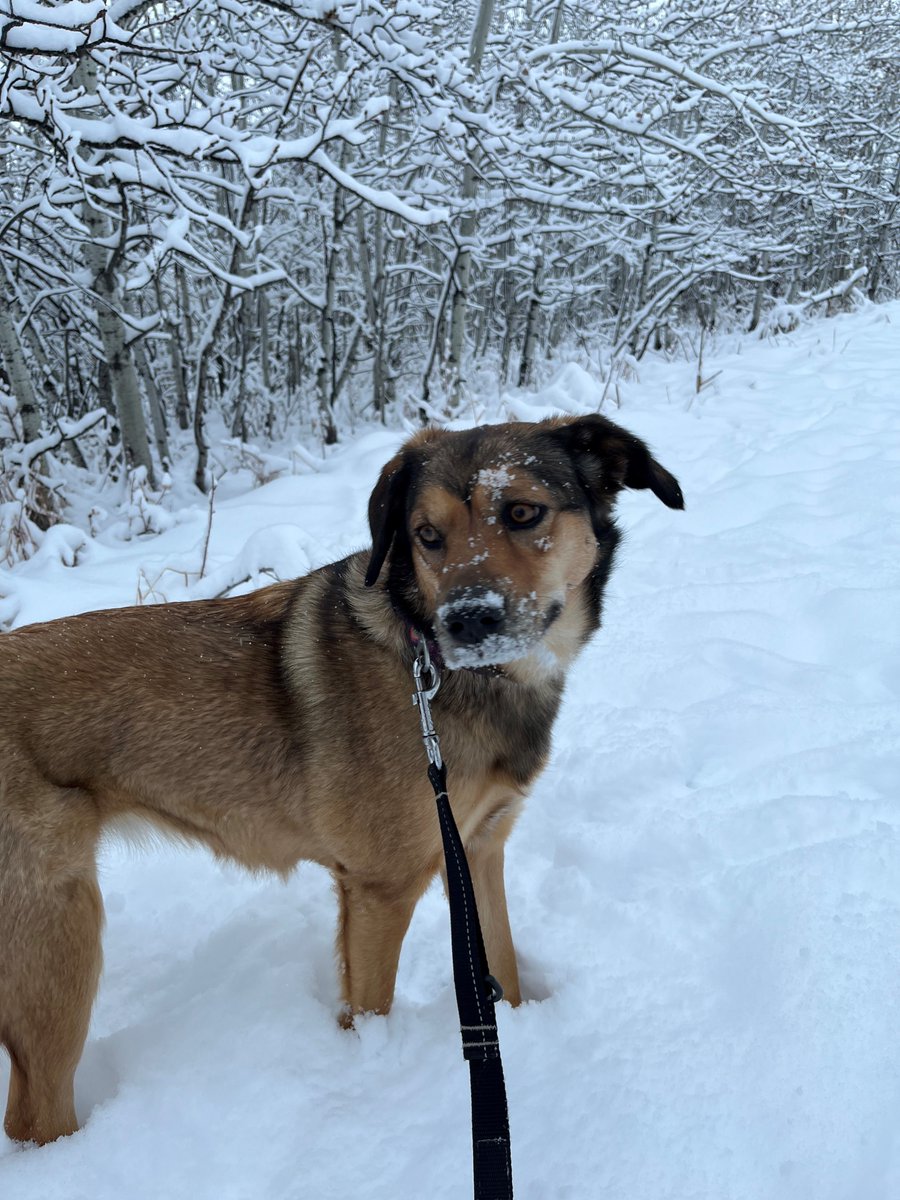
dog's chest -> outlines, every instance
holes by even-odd
[[[546,763],[557,704],[510,693],[513,689],[490,687],[490,681],[466,681],[468,695],[461,696],[448,689],[445,706],[435,705],[434,715],[448,772],[448,789],[453,809],[464,843],[506,836],[520,808],[526,792]]]
[[[455,687],[447,688],[446,703],[441,705],[440,693],[434,707],[435,722],[451,772],[455,769],[465,778],[480,778],[485,788],[492,779],[505,778],[519,793],[527,789],[544,766],[549,754],[552,730],[561,696],[557,690],[524,688],[501,680],[454,680]]]
[[[521,808],[525,795],[524,789],[505,773],[496,771],[480,775],[458,773],[454,783],[448,773],[448,789],[450,801],[463,843],[470,847],[475,841],[488,840],[497,837],[504,838]]]

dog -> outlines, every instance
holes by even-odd
[[[0,1035],[12,1063],[5,1129],[10,1138],[43,1144],[77,1130],[72,1086],[99,980],[103,913],[94,860],[102,833],[122,818],[141,818],[246,866],[287,875],[303,859],[330,870],[339,902],[337,945],[345,1025],[361,1012],[387,1013],[391,1005],[400,950],[414,907],[441,865],[441,843],[410,681],[418,638],[425,638],[444,675],[432,708],[449,772],[451,803],[468,853],[490,969],[513,1006],[522,1000],[504,890],[504,846],[527,792],[546,761],[568,666],[600,623],[602,599],[619,538],[612,512],[621,488],[648,489],[671,509],[683,508],[681,488],[638,438],[599,415],[451,431],[429,428],[414,436],[384,468],[369,502],[372,549],[246,596],[89,613],[20,629],[0,637]]]

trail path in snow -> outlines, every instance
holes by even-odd
[[[773,344],[748,339],[707,362],[716,381],[695,397],[692,365],[643,362],[615,417],[649,441],[683,484],[688,511],[673,514],[644,493],[624,497],[619,509],[628,534],[610,589],[603,628],[573,669],[552,756],[508,850],[509,904],[531,1003],[500,1015],[510,1099],[517,1194],[523,1200],[895,1200],[900,1194],[900,411],[900,304],[810,325]],[[287,885],[214,865],[205,855],[154,843],[141,850],[111,844],[101,872],[107,907],[106,969],[77,1088],[84,1130],[44,1150],[15,1148],[0,1135],[0,1195],[6,1200],[267,1200],[469,1196],[468,1074],[460,1058],[451,983],[446,908],[437,888],[422,901],[403,952],[395,1012],[340,1033],[332,952],[334,905],[324,872],[305,865]],[[317,474],[286,477],[251,492],[222,489],[211,546],[212,587],[265,566],[296,574],[365,543],[365,496],[399,437],[377,430],[340,449]],[[200,507],[159,538],[93,542],[64,566],[78,535],[62,529],[33,561],[0,577],[0,610],[19,623],[133,600],[139,582],[174,566],[195,569],[206,516]],[[511,401],[517,413],[596,407],[601,389],[574,367],[540,394]],[[174,599],[182,586],[170,571],[159,585]]]

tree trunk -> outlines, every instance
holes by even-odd
[[[158,457],[163,470],[167,470],[171,461],[171,456],[168,442],[163,400],[153,372],[142,344],[136,342],[133,352],[136,368],[145,385]]]
[[[32,364],[32,383],[39,408],[45,415],[54,413],[59,399],[57,384],[45,350],[31,321],[26,319],[21,295],[18,291],[15,280],[5,263],[4,270],[9,311],[13,321],[18,327],[18,341],[23,353],[27,348]]]
[[[202,340],[198,356],[193,421],[194,434],[197,453],[194,481],[199,490],[205,492],[207,488],[206,473],[209,449],[205,431],[206,396],[212,358],[233,299],[234,290],[231,284],[223,282],[223,290],[215,306]],[[235,221],[237,228],[244,229],[253,201],[253,191],[248,183],[243,190]],[[242,249],[239,242],[234,241],[228,269],[230,275],[236,274],[242,257]]]
[[[102,265],[94,276],[93,289],[100,302],[97,308],[97,320],[109,375],[109,384],[114,398],[126,461],[130,467],[145,466],[150,486],[155,486],[154,472],[137,375],[126,338],[125,326],[120,315],[121,299],[117,285],[110,271]],[[91,229],[92,241],[85,249],[85,257],[92,272],[106,254],[104,248],[95,242],[102,236],[101,227],[106,222],[92,209],[92,216],[85,215],[85,219]]]
[[[25,443],[33,441],[40,435],[41,415],[33,384],[23,352],[18,332],[12,317],[12,305],[0,303],[0,360],[4,365],[21,420]],[[56,506],[54,493],[38,479],[34,479],[33,487],[26,487],[26,516],[40,529],[47,529],[56,519]],[[41,460],[37,459],[32,465],[41,469]],[[32,468],[23,473],[28,476]]]
[[[465,352],[465,330],[471,270],[471,248],[477,226],[477,217],[474,206],[477,189],[477,163],[471,159],[464,168],[461,198],[466,211],[460,222],[459,233],[459,252],[456,265],[451,315],[450,347],[448,360],[451,382],[451,406],[456,407],[460,404],[465,384],[463,376],[463,360]],[[481,0],[470,42],[468,65],[475,76],[479,73],[494,9],[494,0]]]
[[[82,204],[82,218],[89,234],[84,246],[84,260],[90,274],[92,290],[97,300],[97,322],[109,376],[109,384],[114,398],[126,461],[130,467],[144,466],[149,480],[154,485],[154,473],[138,381],[126,335],[126,328],[121,315],[123,308],[113,261],[115,252],[106,249],[111,233],[107,219],[88,199]],[[88,54],[81,60],[72,80],[83,88],[89,97],[97,94],[97,65]],[[127,221],[127,212],[123,209],[120,220]]]
[[[343,196],[339,185],[335,185],[333,208],[332,238],[328,238],[327,231],[323,230],[326,247],[325,280],[325,296],[320,322],[320,352],[316,375],[316,390],[323,441],[327,446],[336,443],[338,434],[335,419],[336,348],[335,325],[336,277],[338,258],[337,244],[343,219]]]
[[[26,443],[34,440],[40,435],[41,417],[40,408],[12,314],[12,304],[0,302],[0,359],[3,363],[22,424],[23,435]]]
[[[747,331],[753,333],[759,326],[762,314],[762,310],[765,294],[765,278],[760,278],[756,288],[750,322]],[[768,250],[761,255],[760,266],[760,276],[765,277],[768,273],[770,256]]]
[[[539,255],[535,263],[533,278],[532,289],[527,311],[522,354],[518,382],[520,388],[525,386],[531,379],[537,346],[537,319],[540,307],[543,267],[543,258]]]

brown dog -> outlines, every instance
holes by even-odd
[[[544,763],[568,665],[599,622],[601,600],[618,538],[610,512],[621,487],[649,488],[670,508],[684,506],[678,484],[639,440],[598,415],[575,420],[493,426],[453,433],[429,430],[413,438],[384,469],[369,504],[373,549],[247,597],[92,613],[23,629],[0,638],[0,1035],[13,1063],[5,1128],[11,1138],[45,1143],[77,1129],[72,1087],[100,974],[102,909],[94,861],[101,830],[124,815],[137,815],[248,866],[287,873],[305,858],[331,870],[339,899],[338,950],[346,1014],[390,1009],[401,944],[416,902],[441,864],[441,843],[410,686],[414,631],[422,631],[449,667],[434,705],[457,823],[467,845],[491,970],[514,1005],[521,998],[502,882],[504,845],[526,791]]]

